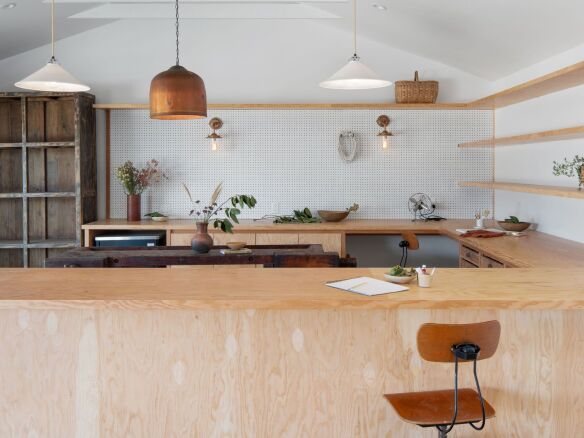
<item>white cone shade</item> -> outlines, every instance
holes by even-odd
[[[76,78],[68,72],[55,61],[51,61],[34,73],[19,82],[15,83],[15,87],[36,91],[59,92],[79,92],[91,90],[89,86],[83,84]]]
[[[322,88],[335,89],[355,90],[364,89],[372,89],[390,86],[392,83],[389,81],[381,79],[376,73],[357,59],[353,58],[348,63],[329,78],[319,84]]]

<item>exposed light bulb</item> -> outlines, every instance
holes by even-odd
[[[218,148],[217,139],[215,138],[213,138],[211,139],[212,151],[216,151]]]
[[[384,136],[382,139],[382,148],[384,149],[388,149],[389,144],[389,140],[387,136]]]

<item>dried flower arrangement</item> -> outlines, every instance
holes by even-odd
[[[158,168],[158,161],[153,159],[146,163],[146,167],[139,169],[135,167],[131,161],[127,161],[122,165],[116,168],[116,176],[122,184],[127,195],[138,195],[144,192],[149,187],[155,183],[159,182],[163,178],[167,178],[165,174],[160,170]]]
[[[208,205],[202,206],[200,200],[194,200],[187,186],[183,183],[182,185],[190,200],[193,207],[189,214],[190,216],[194,216],[196,221],[208,224],[212,219],[214,228],[220,228],[223,232],[232,233],[233,225],[232,221],[239,224],[238,216],[241,212],[240,208],[248,207],[249,208],[254,208],[257,202],[254,196],[246,195],[235,195],[228,198],[220,204],[217,202],[222,190],[222,183],[218,184],[212,195]],[[221,219],[217,217],[221,211],[225,214],[225,218]],[[224,207],[230,202],[231,207]]]

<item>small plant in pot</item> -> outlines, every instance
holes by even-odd
[[[182,185],[189,198],[193,208],[190,211],[189,215],[195,218],[197,229],[195,236],[191,242],[192,249],[197,253],[207,253],[213,245],[213,239],[208,232],[208,225],[212,220],[214,228],[220,228],[222,232],[233,233],[233,223],[239,223],[238,216],[241,212],[240,208],[254,208],[257,202],[254,196],[246,195],[235,195],[228,198],[221,203],[217,202],[222,190],[222,182],[215,189],[207,206],[203,205],[200,200],[194,200],[187,186],[183,183]],[[224,219],[219,217],[220,213],[224,215]]]
[[[155,183],[159,182],[163,178],[168,178],[158,167],[159,162],[153,159],[146,163],[146,167],[139,169],[135,167],[132,161],[127,161],[122,165],[116,168],[116,176],[121,183],[127,196],[127,221],[139,221],[141,218],[141,194],[149,187]]]
[[[582,187],[584,184],[584,157],[579,157],[581,156],[577,155],[571,160],[566,159],[565,157],[563,162],[553,162],[553,175],[558,176],[578,177],[579,181],[578,189],[582,191]]]

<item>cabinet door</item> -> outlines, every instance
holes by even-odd
[[[299,244],[321,244],[325,252],[335,252],[342,256],[342,234],[338,233],[304,233],[299,235]]]
[[[257,233],[256,236],[256,245],[295,245],[299,243],[299,235],[295,233]]]

